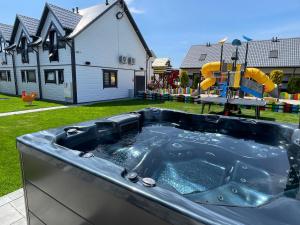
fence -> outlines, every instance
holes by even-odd
[[[181,95],[163,94],[157,93],[138,92],[138,97],[143,99],[161,101],[171,101],[189,103],[197,104],[201,102],[195,100],[199,98],[197,97]],[[299,113],[300,111],[300,105],[295,105],[282,102],[277,102],[279,103],[272,103],[260,108],[263,111],[268,111],[286,113]],[[252,108],[250,107],[242,107],[245,108]]]

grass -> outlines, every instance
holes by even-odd
[[[18,111],[25,110],[29,110],[33,109],[51,107],[56,106],[60,106],[60,104],[44,101],[40,101],[38,100],[34,101],[32,105],[28,105],[28,103],[23,102],[20,96],[12,96],[1,94],[0,95],[0,113]]]
[[[165,102],[161,103],[157,102],[140,100],[133,100],[129,101],[121,101],[101,103],[88,106],[82,106],[56,110],[3,117],[0,117],[0,197],[21,187],[21,178],[18,152],[16,149],[16,137],[29,133],[36,132],[42,130],[63,126],[71,124],[109,116],[126,112],[133,111],[148,107],[157,107],[175,109],[195,113],[200,113],[200,105],[188,104],[173,102]],[[274,120],[281,122],[298,123],[298,115],[289,114],[266,112],[262,112],[262,118],[270,120]],[[243,110],[244,114],[249,117],[254,114],[253,110]],[[211,110],[216,112],[221,111],[220,106],[213,106]]]

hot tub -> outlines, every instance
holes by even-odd
[[[299,198],[300,132],[294,125],[277,124],[272,122],[260,121],[209,115],[197,115],[174,111],[150,108],[140,111],[66,127],[44,131],[19,137],[17,143],[20,154],[28,219],[29,224],[102,224],[113,225],[218,224],[299,224],[300,203]]]

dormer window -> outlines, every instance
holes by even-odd
[[[1,65],[7,64],[7,57],[5,49],[4,51],[5,47],[6,47],[4,38],[0,36],[0,53],[2,53],[0,57],[1,57],[0,60]]]
[[[269,58],[278,58],[278,50],[271,50],[269,53]]]
[[[22,36],[18,45],[17,53],[21,53],[22,61],[22,63],[29,63],[29,56],[28,41],[26,37],[24,36]]]
[[[48,50],[49,52],[49,58],[50,62],[55,61],[59,61],[59,49],[61,48],[65,48],[65,43],[64,40],[63,42],[60,34],[57,30],[56,27],[52,24],[50,27],[47,35],[43,45],[43,50]]]
[[[199,60],[200,61],[204,61],[206,59],[207,55],[208,54],[201,54]]]
[[[5,46],[5,41],[0,35],[0,52],[1,54],[4,50]]]

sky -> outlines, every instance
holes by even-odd
[[[230,40],[237,38],[242,38],[242,34],[248,36],[255,40],[270,39],[274,36],[281,38],[292,37],[300,37],[300,0],[250,0],[252,1],[232,0],[221,1],[219,0],[127,0],[130,9],[148,45],[155,53],[159,57],[169,57],[174,67],[179,67],[189,48],[195,44],[205,44],[208,42],[214,43],[227,36]],[[13,24],[16,13],[33,17],[40,18],[45,2],[42,0],[0,0],[1,5],[0,22],[9,24]],[[83,8],[104,2],[106,0],[50,0],[47,2],[66,8],[71,9],[75,7]]]

